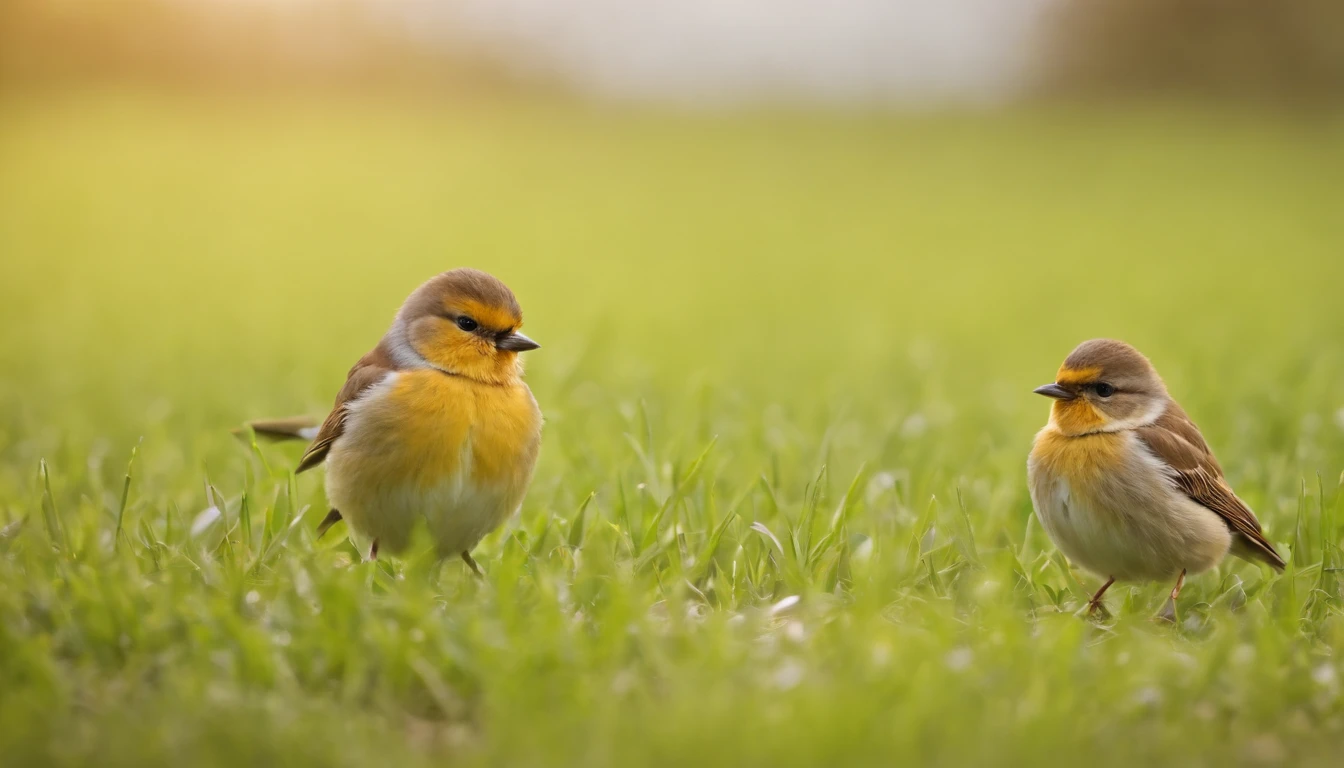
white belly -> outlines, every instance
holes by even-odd
[[[457,454],[456,462],[442,462],[451,469],[438,472],[423,465],[423,455],[403,443],[394,426],[404,421],[390,412],[386,395],[396,380],[393,374],[350,406],[342,436],[335,441],[326,459],[326,493],[331,506],[340,512],[359,551],[367,553],[376,540],[379,552],[398,554],[410,547],[417,530],[424,524],[440,556],[454,556],[471,550],[484,536],[504,522],[520,506],[528,475],[511,475],[492,485],[474,479],[474,457],[471,430],[461,431],[460,444],[449,449]]]
[[[1034,460],[1028,462],[1029,487],[1036,513],[1050,538],[1072,562],[1098,575],[1124,581],[1173,580],[1183,569],[1192,575],[1218,564],[1229,551],[1233,539],[1228,525],[1214,512],[1186,497],[1163,473],[1158,461],[1130,434],[1125,471],[1109,471],[1102,479],[1090,478],[1072,480],[1037,464]]]
[[[504,490],[484,489],[471,484],[468,471],[460,471],[429,486],[400,482],[371,482],[348,476],[339,468],[334,447],[328,462],[334,464],[327,474],[327,494],[332,506],[340,511],[360,551],[366,553],[373,540],[378,542],[380,552],[395,554],[405,551],[411,544],[417,528],[423,523],[440,555],[447,556],[468,552],[487,534],[501,524],[514,511]]]

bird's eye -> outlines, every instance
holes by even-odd
[[[456,325],[462,330],[466,332],[474,332],[479,326],[476,320],[465,316],[461,316],[456,319]]]
[[[1095,390],[1098,395],[1103,398],[1109,398],[1114,394],[1116,390],[1114,386],[1105,382],[1100,382],[1095,385]]]

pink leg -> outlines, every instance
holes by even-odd
[[[1170,597],[1173,603],[1178,599],[1184,583],[1186,575],[1186,571],[1184,568],[1178,577],[1176,584],[1171,592]]]
[[[1168,602],[1159,614],[1157,618],[1176,623],[1178,619],[1177,614],[1177,601],[1183,587],[1186,575],[1186,571],[1184,568],[1179,575],[1175,585],[1171,591]]]

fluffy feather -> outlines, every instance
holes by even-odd
[[[370,553],[404,551],[418,523],[425,522],[441,556],[460,555],[470,564],[469,551],[480,539],[518,509],[529,483],[540,445],[541,413],[521,374],[518,352],[538,346],[518,333],[522,318],[515,297],[501,282],[481,271],[461,269],[437,275],[413,292],[378,345],[351,368],[333,406],[298,465],[300,473],[326,462],[326,492],[333,508],[319,527],[319,536],[337,521],[344,520],[352,538]]]
[[[1037,514],[1050,537],[1071,560],[1100,575],[1123,580],[1171,580],[1186,572],[1197,573],[1214,566],[1230,552],[1283,568],[1285,563],[1269,542],[1253,512],[1234,494],[1200,431],[1170,395],[1147,358],[1122,341],[1096,340],[1083,343],[1069,355],[1052,385],[1037,390],[1055,399],[1049,423],[1037,436],[1028,463],[1029,488]]]

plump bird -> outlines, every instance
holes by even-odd
[[[522,313],[514,294],[492,275],[473,269],[454,269],[432,278],[409,295],[384,338],[352,367],[331,411],[314,435],[295,419],[252,423],[258,434],[312,439],[296,470],[300,473],[326,462],[326,493],[332,509],[319,527],[319,536],[343,518],[355,543],[373,559],[381,552],[396,554],[407,550],[415,528],[423,521],[441,557],[459,555],[479,574],[469,550],[519,508],[530,481],[540,446],[542,414],[524,378],[519,354],[540,346],[520,332]]]
[[[1037,435],[1028,462],[1029,489],[1036,514],[1050,538],[1071,561],[1107,580],[1089,601],[1089,613],[1101,607],[1102,594],[1116,581],[1175,581],[1170,597],[1173,610],[1187,574],[1199,573],[1220,563],[1229,552],[1282,569],[1285,565],[1250,508],[1236,496],[1198,428],[1172,398],[1150,361],[1127,343],[1103,339],[1084,342],[1067,357],[1053,382],[1034,391],[1053,400],[1049,422]]]

